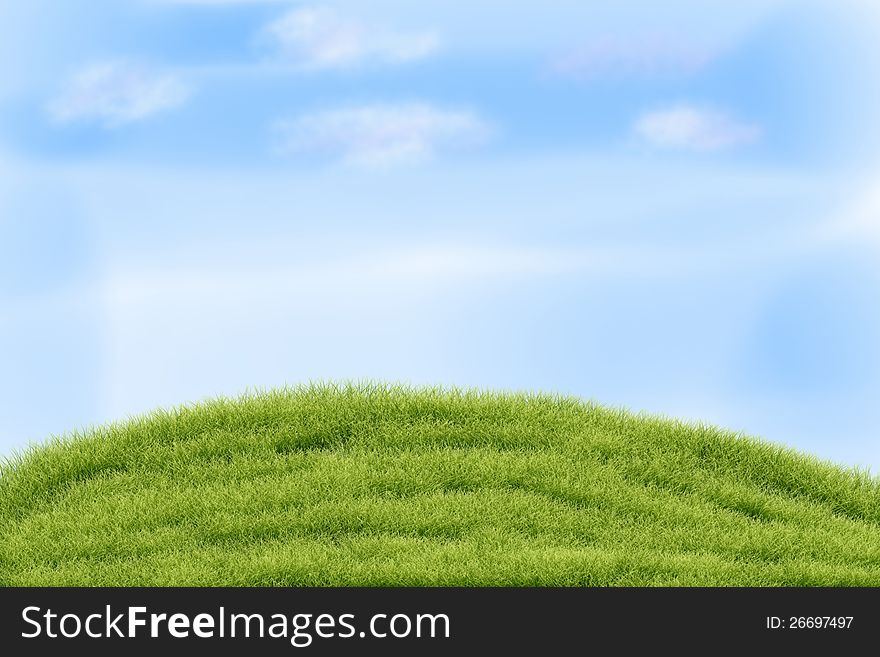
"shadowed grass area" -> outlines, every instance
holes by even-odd
[[[178,408],[61,439],[16,457],[0,469],[0,585],[406,585],[717,585],[880,586],[880,481],[863,472],[844,469],[796,452],[713,428],[605,408],[573,398],[361,384],[321,385],[278,390]]]

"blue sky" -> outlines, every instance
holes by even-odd
[[[5,454],[50,435],[189,400],[312,379],[363,378],[565,392],[617,405],[724,425],[842,462],[880,471],[880,165],[880,12],[868,0],[717,3],[575,0],[500,2],[162,0],[33,2],[0,5],[0,449]]]

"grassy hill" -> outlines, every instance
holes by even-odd
[[[843,469],[786,449],[713,428],[604,408],[570,398],[365,385],[323,385],[280,390],[175,409],[58,440],[14,459],[0,470],[0,585],[663,585],[880,585],[880,481],[862,472]]]

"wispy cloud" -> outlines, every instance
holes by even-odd
[[[861,245],[869,245],[880,247],[880,178],[876,176],[871,182],[858,184],[850,199],[837,214],[829,220],[819,225],[812,235],[817,244],[824,245],[838,241],[856,242]]]
[[[714,53],[709,49],[686,40],[660,36],[633,38],[609,37],[605,36],[564,53],[551,62],[551,71],[563,76],[587,80],[606,77],[661,76],[693,74],[701,70],[712,61]]]
[[[349,253],[344,257],[289,266],[272,266],[277,263],[257,263],[237,269],[206,267],[175,268],[171,270],[120,270],[107,280],[103,292],[107,301],[119,306],[197,298],[222,302],[307,294],[326,304],[333,295],[345,299],[344,290],[380,296],[393,288],[400,290],[430,286],[449,287],[466,286],[478,280],[509,282],[516,279],[615,268],[621,263],[611,255],[594,249],[446,243],[442,244],[415,244],[375,250],[367,254]]]
[[[753,143],[761,137],[763,131],[757,124],[744,122],[724,112],[714,109],[683,104],[646,113],[637,119],[634,126],[634,131],[637,136],[652,146],[668,149],[700,151],[716,151]]]
[[[482,142],[489,136],[491,129],[485,121],[472,112],[439,109],[424,103],[406,103],[393,105],[380,104],[333,110],[306,115],[290,120],[278,122],[275,126],[279,139],[278,150],[283,153],[311,152],[321,153],[342,159],[346,163],[371,167],[415,162],[429,159],[439,150],[464,147]]]
[[[855,210],[852,214],[852,222],[855,229],[864,235],[872,238],[875,244],[880,246],[880,189],[876,184],[860,199]]]
[[[267,42],[280,60],[296,67],[308,70],[347,68],[365,64],[398,64],[420,59],[432,53],[438,46],[438,37],[431,32],[398,32],[362,23],[344,16],[332,8],[295,8],[265,27],[262,34],[263,41]]]
[[[93,121],[102,123],[107,127],[115,127],[144,120],[154,115],[179,107],[187,101],[192,91],[182,80],[171,74],[152,72],[128,63],[120,62],[110,62],[93,65],[80,71],[71,78],[59,96],[49,103],[47,109],[50,117],[54,122],[62,124],[80,121]]]

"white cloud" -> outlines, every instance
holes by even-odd
[[[490,132],[489,126],[480,118],[471,112],[442,110],[423,103],[406,103],[394,105],[372,105],[308,114],[292,120],[279,122],[275,127],[280,139],[279,149],[282,153],[317,152],[341,158],[346,163],[364,166],[382,166],[430,159],[438,150],[473,145],[486,139]]]
[[[176,108],[187,101],[191,93],[187,85],[173,75],[150,72],[130,64],[121,62],[111,62],[94,65],[83,69],[71,78],[60,95],[48,104],[49,117],[55,122],[63,124],[78,121],[98,121],[109,127],[115,127],[144,120],[156,114]]]
[[[298,8],[290,11],[264,28],[263,37],[270,44],[280,59],[293,65],[308,70],[346,68],[367,63],[402,63],[423,58],[433,52],[439,43],[436,35],[426,32],[397,32],[384,30],[347,18],[330,8]]]
[[[712,60],[714,53],[709,48],[692,43],[684,39],[674,39],[670,37],[637,37],[625,38],[605,36],[595,39],[556,58],[551,64],[552,70],[557,74],[580,79],[590,79],[609,76],[658,76],[692,74],[702,69]]]
[[[714,151],[748,144],[757,141],[762,135],[762,128],[755,124],[743,122],[721,111],[687,105],[680,105],[647,113],[638,118],[634,126],[636,135],[652,146],[671,149],[701,151]]]
[[[804,0],[741,0],[725,3],[688,0],[628,0],[621,2],[600,2],[595,0],[477,0],[470,2],[452,2],[445,0],[310,0],[149,0],[154,3],[227,6],[284,5],[333,7],[348,16],[369,16],[385,24],[412,26],[427,24],[444,35],[453,35],[458,52],[525,52],[537,57],[563,44],[582,43],[585,38],[611,34],[638,35],[647,33],[678,34],[686,30],[686,36],[699,38],[701,42],[726,47],[735,45],[758,25],[786,5],[796,5]],[[859,0],[867,5],[876,0]]]

